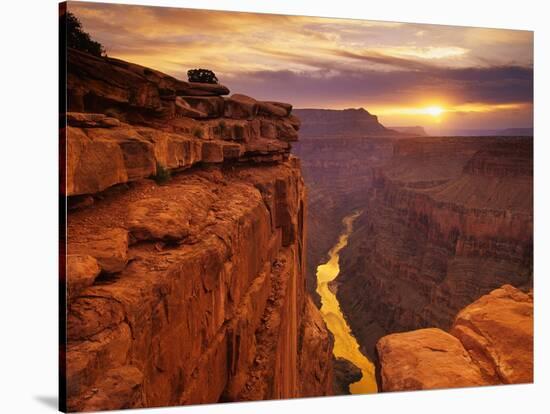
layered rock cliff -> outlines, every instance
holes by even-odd
[[[296,140],[299,123],[289,104],[257,101],[244,95],[222,96],[230,93],[224,86],[183,82],[148,68],[111,58],[98,58],[69,49],[67,70],[68,92],[66,127],[61,130],[61,151],[67,162],[61,192],[67,199],[67,261],[61,265],[62,281],[67,283],[67,323],[61,355],[62,375],[66,375],[68,407],[71,411],[127,408],[326,395],[332,393],[332,340],[319,313],[305,290],[306,198],[299,160],[290,154],[290,141]]]
[[[398,136],[402,135],[399,132],[386,128],[378,121],[378,117],[370,113],[365,108],[351,108],[342,110],[324,109],[296,109],[295,113],[302,121],[302,133],[304,137],[310,137],[318,139],[323,138],[336,138]]]
[[[305,135],[293,147],[292,152],[301,159],[303,172],[308,191],[308,209],[307,222],[308,232],[307,263],[307,288],[317,301],[316,286],[316,267],[328,259],[328,252],[337,241],[340,234],[343,230],[342,219],[353,211],[364,208],[367,201],[368,190],[373,184],[372,168],[379,166],[386,162],[392,155],[393,142],[392,138],[378,138],[372,137],[358,138],[320,138]]]
[[[533,298],[531,292],[527,294],[509,285],[504,285],[479,299],[460,311],[454,321],[449,333],[437,328],[429,328],[385,336],[378,341],[377,349],[380,358],[382,391],[397,391],[502,384],[528,383],[533,381]]]
[[[389,333],[431,327],[449,329],[457,311],[478,298],[505,283],[528,290],[532,283],[532,189],[532,138],[472,138],[414,138],[396,141],[392,159],[384,166],[373,170],[373,183],[361,217],[356,220],[356,228],[341,256],[341,278],[337,296],[365,353],[375,358],[374,346],[380,337]]]

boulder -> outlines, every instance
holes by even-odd
[[[380,359],[382,388],[385,391],[398,391],[477,386],[490,384],[482,375],[479,368],[472,360],[461,342],[455,337],[438,328],[428,328],[402,333],[391,334],[383,337],[378,341],[376,348]]]
[[[90,234],[85,239],[74,242],[69,241],[68,248],[68,254],[72,255],[76,254],[81,255],[91,256],[97,260],[102,270],[109,273],[121,272],[126,267],[128,260],[128,232],[124,229],[118,228],[114,228]]]
[[[92,285],[101,270],[100,266],[95,258],[89,255],[68,254],[67,257],[67,262],[66,275],[68,295],[69,301],[77,297],[79,293],[87,287]]]
[[[138,240],[181,240],[189,234],[190,222],[190,215],[188,210],[184,205],[174,202],[157,198],[148,198],[133,203],[129,206],[128,221],[128,228],[131,235]]]
[[[234,94],[229,98],[225,98],[224,115],[226,118],[239,119],[253,119],[257,115],[258,111],[258,102],[254,99],[245,95],[239,94]]]
[[[258,114],[273,117],[277,117],[281,118],[288,115],[288,111],[284,108],[278,105],[267,102],[258,101],[258,109],[259,107]]]
[[[461,341],[473,360],[479,365],[484,376],[493,383],[528,383],[533,382],[533,300],[532,295],[523,292],[509,285],[504,285],[479,299],[459,312],[454,322],[451,333]]]
[[[286,116],[290,115],[293,107],[292,104],[280,102],[270,101],[263,101],[267,104],[273,105],[281,108],[285,110],[286,112]]]
[[[201,113],[206,114],[206,118],[215,118],[223,116],[224,112],[224,98],[217,96],[179,96],[176,102],[180,102],[181,106],[187,105],[191,108]]]

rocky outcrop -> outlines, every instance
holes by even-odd
[[[465,348],[479,367],[482,374],[489,382],[509,384],[533,382],[533,300],[532,291],[527,294],[506,284],[501,288],[491,292],[459,312],[454,322],[450,332],[461,341]]]
[[[342,110],[322,109],[298,109],[294,110],[295,115],[301,119],[302,123],[302,135],[306,138],[313,138],[317,139],[328,138],[372,137],[393,136],[401,136],[399,132],[387,128],[380,124],[376,115],[373,115],[363,108],[351,108]]]
[[[356,221],[356,228],[341,256],[341,277],[338,292],[339,300],[364,351],[373,358],[377,339],[389,333],[431,327],[449,329],[457,312],[479,297],[504,284],[528,289],[532,284],[532,245],[533,241],[532,204],[532,139],[492,138],[409,138],[396,142],[392,159],[384,166],[373,170],[372,184],[362,215]]]
[[[344,395],[351,394],[349,387],[349,385],[358,381],[362,378],[362,373],[360,369],[356,366],[347,360],[339,357],[334,359],[334,376],[333,387],[334,395]]]
[[[445,388],[487,385],[488,383],[484,381],[479,369],[473,362],[461,343],[458,339],[438,328],[428,328],[409,332],[392,334],[381,338],[376,346],[380,359],[382,391],[400,391]]]
[[[65,350],[61,354],[67,380],[68,410],[82,411],[326,395],[332,393],[332,341],[319,314],[305,290],[305,189],[298,159],[290,155],[289,141],[296,140],[299,124],[292,117],[290,104],[257,101],[242,95],[220,96],[230,92],[223,86],[182,82],[154,70],[114,59],[94,57],[69,50],[67,127],[60,132],[67,156],[66,179],[61,189],[71,207],[67,220],[68,273],[62,275],[69,288]]]
[[[392,334],[381,338],[377,344],[377,350],[380,358],[382,391],[397,391],[501,384],[528,383],[533,381],[533,298],[508,284],[482,297],[458,313],[449,334],[438,328],[422,329],[410,332]]]

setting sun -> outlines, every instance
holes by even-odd
[[[427,114],[436,117],[440,115],[444,112],[444,109],[438,106],[431,106],[426,108],[425,107],[424,112]]]

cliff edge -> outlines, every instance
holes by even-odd
[[[99,58],[69,49],[67,73],[68,87],[66,125],[60,132],[62,159],[66,156],[60,192],[68,199],[66,261],[61,266],[61,277],[67,288],[67,328],[61,354],[62,375],[66,375],[69,411],[84,411],[326,395],[332,393],[332,340],[318,312],[305,290],[306,195],[299,160],[290,155],[290,142],[298,139],[299,120],[291,114],[291,104],[258,101],[243,95],[230,95],[226,86],[183,82],[154,70],[112,58]]]

